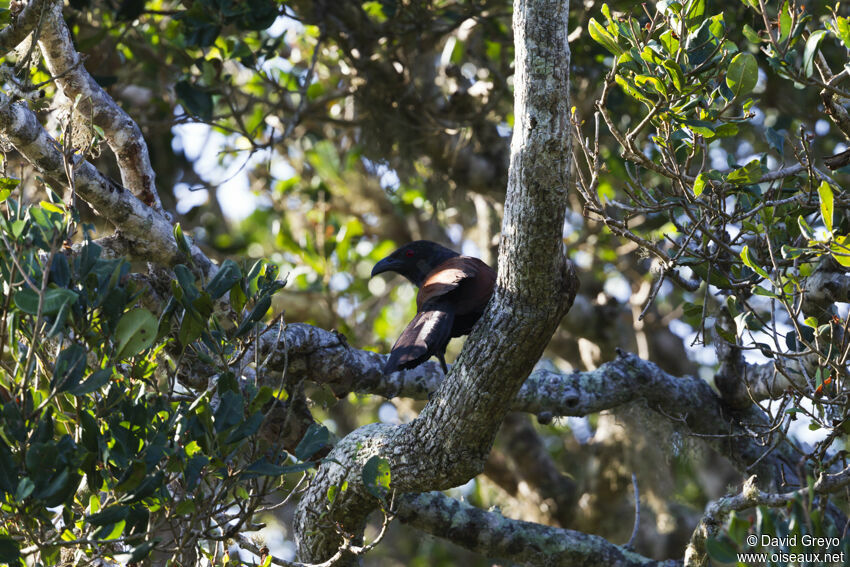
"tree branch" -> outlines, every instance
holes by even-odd
[[[107,142],[115,155],[121,172],[123,185],[131,190],[144,204],[152,207],[159,213],[164,213],[155,185],[155,173],[151,165],[148,148],[140,129],[133,119],[113,100],[93,78],[82,63],[80,54],[76,50],[62,12],[64,2],[57,0],[50,0],[50,4],[46,15],[44,28],[39,40],[47,67],[56,80],[64,95],[72,101],[80,97],[76,109],[83,120],[91,119],[93,123],[103,129]]]
[[[173,227],[165,216],[143,203],[120,185],[102,174],[89,162],[81,160],[74,165],[75,175],[75,190],[99,214],[120,228],[122,236],[130,242],[128,248],[133,258],[154,262],[168,267],[188,260],[179,249],[173,235]],[[67,186],[62,151],[57,143],[40,124],[35,114],[22,102],[12,102],[7,96],[0,94],[0,139],[7,141],[31,163],[57,188]],[[190,251],[195,265],[207,276],[213,275],[218,268],[193,244]]]
[[[15,16],[13,16],[13,22],[9,25],[0,30],[0,52],[4,55],[24,41],[29,34],[37,27],[42,15],[45,5],[49,0],[32,0]]]
[[[613,565],[621,566],[672,567],[682,564],[676,560],[656,561],[611,543],[599,536],[527,522],[509,519],[496,512],[488,512],[438,493],[432,492],[417,495],[407,494],[399,499],[398,517],[401,521],[427,533],[444,538],[467,549],[492,558],[527,565],[606,567]]]
[[[757,487],[757,478],[754,474],[746,480],[740,493],[715,500],[707,505],[705,514],[694,531],[685,554],[685,564],[690,567],[704,567],[709,564],[705,544],[707,539],[716,535],[730,512],[746,510],[758,506],[781,507],[798,498],[809,498],[810,494],[808,487],[784,493],[772,493],[761,490]],[[833,474],[822,473],[812,487],[812,493],[819,495],[833,493],[850,485],[850,465],[841,471]]]
[[[674,424],[679,430],[702,438],[721,454],[727,456],[740,471],[757,474],[765,486],[799,486],[797,454],[788,441],[782,442],[766,456],[768,445],[760,441],[759,434],[771,428],[766,416],[756,408],[734,413],[729,410],[711,387],[702,379],[688,376],[676,377],[665,372],[653,362],[643,360],[632,354],[622,353],[619,357],[591,371],[565,374],[544,370],[534,371],[523,384],[511,403],[511,410],[537,414],[549,412],[556,416],[584,416],[633,402],[642,403]],[[288,349],[288,373],[292,380],[305,379],[328,385],[339,398],[353,392],[381,395],[388,398],[397,397],[428,399],[438,388],[444,378],[438,364],[431,361],[414,369],[384,376],[381,371],[387,356],[351,347],[337,334],[304,324],[288,324],[285,339]],[[271,328],[258,339],[262,357],[276,346],[272,344],[277,337],[275,329]],[[284,357],[272,355],[267,361],[268,369],[282,369]]]

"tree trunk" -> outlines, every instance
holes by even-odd
[[[301,562],[326,561],[344,545],[341,530],[360,542],[367,515],[379,506],[378,500],[367,492],[362,481],[362,466],[374,455],[389,461],[392,490],[399,493],[439,490],[462,484],[481,472],[500,425],[513,400],[575,296],[577,280],[566,257],[562,241],[570,162],[569,113],[569,49],[567,39],[568,2],[563,0],[516,0],[514,4],[514,30],[516,51],[515,98],[515,123],[511,149],[511,162],[498,264],[498,278],[494,297],[437,394],[414,421],[400,426],[373,424],[360,428],[341,440],[328,457],[299,503],[296,520],[297,555]],[[329,488],[348,483],[331,503],[326,495]]]

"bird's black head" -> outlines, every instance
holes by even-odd
[[[375,265],[371,273],[372,278],[378,274],[386,272],[396,272],[404,276],[415,285],[420,286],[427,275],[437,266],[450,258],[459,256],[459,254],[432,241],[418,240],[407,244],[401,247]]]

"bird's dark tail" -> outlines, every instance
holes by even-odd
[[[427,310],[418,313],[405,329],[394,345],[384,369],[386,375],[401,369],[413,368],[435,355],[444,353],[446,346],[450,340],[454,319],[454,312],[441,310]]]

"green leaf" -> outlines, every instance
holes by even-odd
[[[758,159],[754,159],[744,166],[734,170],[726,176],[727,181],[737,185],[743,185],[755,183],[761,179],[763,174],[760,162]]]
[[[90,525],[100,526],[113,524],[126,518],[129,512],[129,507],[122,505],[115,505],[109,507],[98,513],[87,516],[86,520]]]
[[[724,18],[723,13],[721,13],[711,17],[708,21],[709,21],[709,29],[711,33],[715,38],[720,39],[724,38],[725,32],[725,22]]]
[[[11,191],[15,189],[20,182],[20,180],[12,178],[0,178],[0,203],[4,202],[11,195]]]
[[[113,366],[95,371],[85,381],[67,389],[68,392],[76,396],[88,394],[97,390],[108,383],[113,371]]]
[[[303,472],[312,468],[316,467],[316,463],[311,461],[299,463],[282,467],[284,474],[290,474]]]
[[[616,39],[609,33],[607,29],[600,24],[594,19],[594,18],[590,18],[588,25],[588,30],[592,39],[604,47],[609,51],[616,56],[622,55],[624,51],[617,43]]]
[[[27,498],[31,495],[35,488],[35,484],[31,478],[27,477],[22,477],[19,482],[17,488],[15,492],[15,501],[21,503]]]
[[[26,220],[21,219],[13,221],[10,226],[12,236],[16,239],[20,238],[28,224]]]
[[[39,204],[42,208],[50,212],[56,213],[62,215],[66,214],[64,210],[55,204],[48,201],[42,200]]]
[[[388,19],[384,12],[382,3],[374,0],[373,0],[362,3],[362,9],[366,14],[379,23],[383,23]]]
[[[309,426],[307,431],[295,449],[294,454],[298,460],[305,461],[314,455],[328,444],[329,438],[329,429],[316,423],[314,423]]]
[[[748,245],[744,245],[741,251],[740,255],[744,263],[754,271],[765,279],[769,279],[768,273],[761,267],[755,263],[750,255]]]
[[[204,455],[195,455],[190,458],[185,467],[184,472],[186,487],[189,491],[194,490],[200,477],[203,468],[209,463],[210,459]]]
[[[674,60],[665,60],[662,65],[667,71],[673,83],[674,87],[678,92],[682,92],[685,84],[684,74],[683,73],[680,66]]]
[[[845,267],[850,267],[850,235],[841,235],[835,237],[833,241],[830,245],[830,252],[833,258],[841,265]]]
[[[805,46],[803,58],[803,71],[806,77],[811,77],[814,71],[814,58],[820,43],[827,32],[824,30],[818,30],[810,34]]]
[[[719,42],[711,30],[712,24],[712,20],[706,19],[702,23],[697,30],[688,34],[688,39],[686,43],[688,47],[688,62],[692,68],[703,67],[703,70],[707,70],[713,66],[708,60],[714,53]]]
[[[688,324],[694,327],[698,326],[702,318],[703,310],[703,305],[688,303],[683,303],[683,315],[682,319]]]
[[[696,179],[694,183],[693,188],[694,196],[698,198],[703,192],[707,181],[709,177],[704,173],[700,173]]]
[[[840,39],[846,48],[850,49],[850,19],[839,16],[838,15],[835,19],[835,25],[832,30]]]
[[[86,349],[82,346],[73,342],[71,345],[61,351],[56,359],[51,386],[58,389],[61,392],[78,386],[81,378],[86,367]]]
[[[95,531],[92,535],[93,538],[99,540],[110,540],[119,538],[123,534],[126,523],[125,519],[113,524],[108,524],[101,527]]]
[[[179,250],[187,256],[191,256],[191,248],[189,239],[185,236],[182,230],[180,223],[176,223],[172,232]]]
[[[744,24],[743,29],[743,34],[751,43],[756,44],[760,43],[761,39],[756,31],[751,27],[747,24]]]
[[[791,31],[791,25],[793,20],[791,12],[792,9],[787,0],[786,0],[780,10],[779,23],[779,42],[785,41],[788,37]]]
[[[758,66],[755,57],[749,53],[743,52],[737,54],[730,63],[726,75],[726,84],[733,93],[736,98],[750,93],[756,85],[758,80]]]
[[[264,414],[260,411],[256,411],[246,420],[240,423],[227,437],[224,442],[228,444],[236,443],[254,435],[259,429],[264,419]]]
[[[116,558],[124,565],[132,563],[136,563],[148,556],[155,546],[156,542],[150,542],[150,541],[134,547],[130,553],[117,554]],[[270,559],[273,556],[269,555]]]
[[[51,479],[48,485],[41,487],[39,491],[33,497],[43,502],[47,506],[57,506],[62,504],[71,482],[75,481],[77,485],[79,481],[79,477],[73,478],[68,469],[63,469]]]
[[[212,299],[217,299],[226,293],[237,283],[241,280],[242,274],[240,268],[234,261],[227,259],[221,265],[217,273],[207,285],[206,290]]]
[[[148,310],[141,308],[136,308],[124,314],[116,326],[115,335],[118,341],[117,359],[121,360],[134,356],[152,345],[156,337],[158,326],[157,318]]]
[[[737,551],[731,543],[725,539],[714,538],[710,538],[706,539],[706,551],[710,558],[721,563],[728,563],[735,564],[737,560]]]
[[[651,47],[647,45],[640,53],[641,59],[648,63],[656,65],[663,65],[663,60]]]
[[[51,281],[61,288],[67,288],[70,284],[71,278],[70,267],[67,256],[63,253],[60,252],[55,255],[50,269]]]
[[[769,126],[765,131],[768,144],[781,156],[783,155],[784,151],[784,146],[785,138],[775,130]]]
[[[733,123],[727,123],[719,125],[715,129],[715,136],[719,138],[731,137],[737,135],[739,130],[738,125]]]
[[[389,462],[387,460],[376,455],[370,458],[363,467],[362,472],[362,479],[365,487],[369,493],[380,500],[384,500],[389,492],[391,477]]]
[[[686,24],[689,28],[693,26],[703,18],[705,11],[705,0],[691,0],[691,2],[687,3],[688,7],[685,17]]]
[[[201,336],[205,328],[205,324],[197,314],[187,310],[183,318],[178,334],[178,340],[180,344],[184,348]]]
[[[625,79],[621,75],[617,74],[615,77],[615,82],[630,96],[638,100],[646,103],[651,104],[651,102],[644,94],[639,91],[633,86]]]
[[[182,264],[178,264],[174,268],[175,275],[177,283],[187,299],[183,302],[184,306],[189,307],[194,300],[199,296],[199,292],[195,284],[195,278],[189,268]]]
[[[796,330],[791,330],[786,334],[785,339],[785,344],[789,351],[794,352],[802,349],[800,344],[797,338],[798,336]]]
[[[810,226],[802,215],[799,215],[797,221],[798,219],[798,225],[803,236],[808,239],[812,239],[814,233]]]
[[[822,181],[818,188],[818,192],[820,203],[821,216],[827,231],[832,232],[833,228],[833,214],[834,200],[833,193],[830,186],[826,181]]]
[[[636,86],[652,91],[665,97],[667,97],[667,91],[663,83],[658,78],[646,75],[639,75],[635,77],[635,82]]]
[[[707,138],[711,138],[715,136],[715,132],[712,122],[701,120],[689,119],[684,121],[684,123],[693,133]]]
[[[659,37],[660,41],[669,55],[674,55],[678,51],[680,44],[679,40],[673,34],[672,30],[668,30]]]
[[[271,298],[268,295],[261,297],[251,311],[239,326],[236,332],[236,337],[241,336],[251,328],[252,324],[262,319],[271,307]]]
[[[248,476],[267,476],[274,477],[283,475],[291,472],[289,467],[279,465],[269,462],[266,456],[248,466],[243,473]],[[300,463],[294,466],[306,465],[303,471],[315,466],[314,463]]]
[[[243,399],[241,394],[231,391],[226,391],[221,397],[219,405],[214,414],[214,426],[217,433],[236,425],[242,421],[244,412],[243,409]]]
[[[78,293],[65,288],[58,288],[54,287],[45,290],[42,312],[43,315],[55,315],[67,303],[73,304],[78,299]],[[24,312],[32,315],[36,315],[38,311],[39,296],[38,292],[27,287],[19,291],[15,294],[14,299],[16,306]]]
[[[660,12],[665,14],[669,12],[677,15],[681,12],[682,8],[682,3],[677,0],[659,0],[656,4],[656,9]]]

